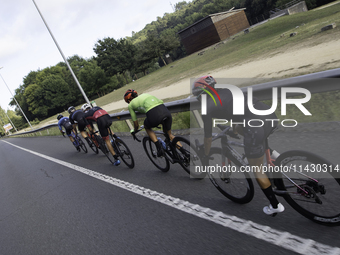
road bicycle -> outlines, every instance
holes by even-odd
[[[281,154],[269,148],[267,139],[266,159],[262,170],[266,170],[275,194],[284,198],[288,204],[294,208],[298,213],[315,222],[326,225],[340,225],[340,205],[339,201],[340,195],[340,170],[338,164],[337,166],[319,156],[309,152],[298,150],[287,151]],[[215,147],[211,148],[209,156],[209,165],[210,169],[207,173],[211,181],[214,185],[224,196],[237,203],[247,203],[251,201],[254,195],[254,186],[250,176],[251,168],[247,162],[245,155],[238,152],[235,147],[245,148],[242,143],[227,139],[235,136],[229,129],[231,128],[221,125],[217,125],[221,132],[213,135],[212,141],[221,140],[221,148]],[[197,139],[195,141],[197,148],[202,148]]]
[[[87,152],[87,148],[85,144],[79,136],[77,132],[76,134],[72,129],[71,134],[71,135],[76,143],[76,148],[79,153],[82,149],[86,154]],[[65,138],[65,135],[63,131],[63,135]]]
[[[133,168],[135,164],[133,156],[130,150],[124,141],[120,138],[119,137],[115,138],[110,128],[108,128],[110,140],[115,153],[129,168]],[[98,144],[98,147],[104,154],[109,160],[112,164],[115,162],[115,159],[111,153],[108,149],[105,142],[101,136],[100,135],[98,131],[93,132],[95,133],[90,134],[92,140],[93,138],[96,145]]]
[[[85,133],[86,131],[87,135],[90,139],[88,139],[86,140],[89,146],[94,153],[97,154],[99,153],[99,145],[96,140],[93,136],[94,136],[94,134],[90,134],[86,129]]]
[[[164,172],[168,172],[170,168],[170,163],[172,164],[179,163],[182,167],[192,178],[199,179],[203,179],[206,175],[206,173],[195,173],[190,170],[190,165],[200,165],[201,163],[200,157],[198,155],[195,146],[191,145],[190,141],[183,137],[177,135],[171,142],[168,134],[162,131],[154,131],[162,145],[162,156],[157,156],[157,148],[154,142],[147,136],[143,138],[143,147],[148,157],[155,166],[159,169]],[[133,135],[134,139],[141,142],[136,136],[137,133],[144,129],[144,126],[141,126]],[[159,137],[164,135],[165,139],[164,140]]]

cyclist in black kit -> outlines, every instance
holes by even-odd
[[[80,149],[77,143],[74,139],[71,134],[72,131],[74,131],[74,128],[70,121],[68,117],[65,117],[61,114],[60,113],[57,117],[58,121],[58,127],[63,136],[66,131],[66,133],[72,143],[76,148],[79,152],[80,150]],[[62,126],[63,128],[64,126],[65,132],[62,130]]]
[[[75,131],[78,124],[79,133],[80,132],[83,138],[87,141],[89,145],[91,144],[90,139],[85,131],[85,128],[90,126],[89,122],[85,119],[85,115],[83,111],[79,109],[80,110],[76,110],[76,108],[72,106],[71,105],[68,109],[69,115],[69,119],[74,128]]]
[[[233,126],[233,132],[244,136],[245,153],[249,164],[252,166],[256,166],[258,170],[254,173],[257,181],[270,203],[270,205],[263,208],[264,213],[269,215],[285,211],[284,210],[284,206],[280,203],[278,201],[274,193],[270,182],[266,174],[261,171],[266,147],[265,140],[276,127],[277,123],[276,122],[273,128],[273,122],[264,121],[266,119],[277,119],[275,113],[263,116],[254,114],[249,110],[246,101],[244,107],[245,111],[244,115],[233,115],[233,96],[229,89],[216,89],[216,90],[222,101],[222,105],[218,104],[216,107],[214,100],[209,96],[207,96],[207,111],[206,115],[201,115],[204,122],[204,149],[205,155],[202,161],[207,163],[212,141],[212,130],[213,118],[231,120],[238,123],[245,123],[242,125]],[[199,101],[200,99],[200,94],[205,93],[204,89],[214,88],[216,81],[212,76],[204,76],[197,79],[193,84],[192,91]],[[254,98],[253,101],[254,108],[261,110],[270,109],[267,105]],[[256,121],[252,119],[261,120],[265,123],[260,127],[260,121]],[[249,127],[248,120],[252,120],[252,126]]]

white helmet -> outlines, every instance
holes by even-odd
[[[81,108],[83,112],[86,112],[87,110],[92,108],[90,104],[86,103],[85,103]]]

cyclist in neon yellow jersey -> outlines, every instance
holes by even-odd
[[[163,131],[169,135],[171,142],[174,137],[171,132],[172,121],[172,117],[169,111],[163,103],[163,101],[152,95],[145,93],[138,96],[138,93],[132,89],[128,89],[124,95],[124,100],[129,104],[128,108],[132,119],[134,124],[134,128],[130,133],[137,132],[139,125],[135,111],[142,113],[146,113],[146,118],[144,121],[144,127],[147,133],[151,139],[155,144],[157,148],[157,156],[162,156],[163,153],[160,142],[158,140],[152,128],[156,127],[160,124],[164,124],[163,127]]]

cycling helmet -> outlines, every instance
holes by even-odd
[[[192,90],[192,94],[197,97],[201,94],[204,93],[204,90],[201,89],[209,88],[209,86],[213,88],[215,87],[216,81],[213,77],[208,75],[209,76],[203,76],[199,78],[193,83]]]
[[[59,120],[64,117],[63,116],[62,113],[61,115],[60,113],[57,117],[58,121]]]
[[[70,106],[68,109],[68,113],[70,114],[76,110],[74,106]]]
[[[92,108],[90,104],[86,103],[81,107],[81,108],[84,113],[86,110],[87,110]]]
[[[125,93],[124,95],[124,99],[126,102],[127,103],[128,103],[133,99],[136,97],[138,97],[138,95],[137,91],[136,91],[132,89],[128,89]]]

